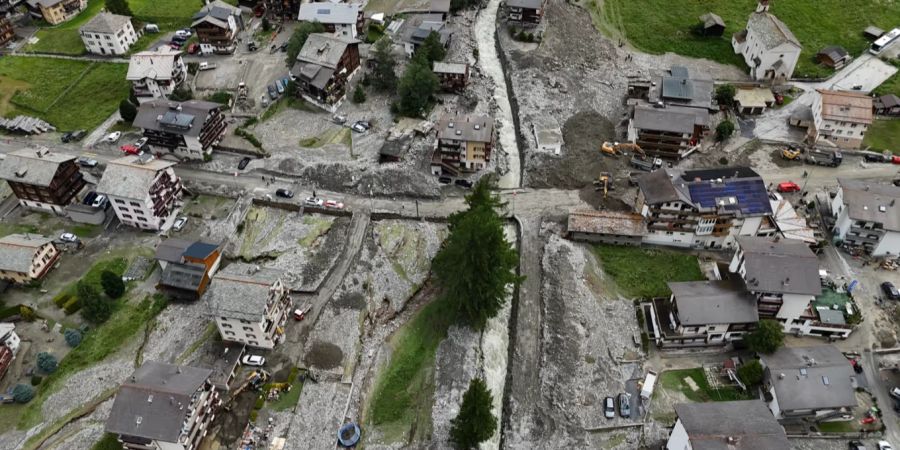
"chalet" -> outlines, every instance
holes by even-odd
[[[831,209],[835,222],[833,229],[833,236],[849,245],[861,248],[868,254],[879,257],[900,255],[900,187],[884,184],[838,178],[839,188],[831,204]]]
[[[651,336],[661,348],[670,348],[717,346],[723,346],[742,339],[744,334],[755,327],[759,319],[755,297],[748,293],[740,280],[716,281],[667,282],[672,295],[668,298],[657,298],[652,301]]]
[[[714,83],[712,79],[707,76],[697,72],[692,73],[686,66],[672,66],[666,73],[656,79],[656,83],[651,83],[647,99],[658,108],[660,105],[702,108],[711,111],[718,111],[718,106],[713,102]]]
[[[546,4],[546,0],[507,0],[506,5],[509,11],[508,17],[510,22],[519,22],[523,24],[539,24],[543,16]]]
[[[19,284],[25,284],[39,280],[46,275],[60,257],[60,252],[53,242],[53,238],[30,234],[12,234],[0,238],[0,279]]]
[[[197,300],[205,293],[212,278],[220,266],[222,255],[222,249],[220,245],[194,240],[170,238],[161,242],[157,248],[155,258],[162,268],[162,272],[156,288],[174,297],[189,300]]]
[[[125,55],[131,46],[137,41],[138,37],[129,17],[105,12],[100,12],[84,25],[79,28],[79,32],[86,49],[90,53],[102,55]]]
[[[783,82],[791,78],[800,56],[802,46],[799,41],[785,24],[774,15],[769,12],[769,0],[758,0],[756,11],[750,15],[746,28],[734,34],[732,38],[732,46],[735,54],[741,55],[749,68],[751,78],[758,80],[767,80]]]
[[[65,215],[65,209],[86,184],[77,164],[75,156],[54,152],[42,147],[42,149],[22,149],[7,154],[5,159],[0,162],[0,179],[5,179],[23,207],[49,211],[59,215]]]
[[[69,20],[78,15],[87,7],[88,0],[25,0],[32,18],[41,19],[52,25],[56,25]]]
[[[874,113],[878,115],[895,116],[900,115],[900,97],[892,93],[873,98],[873,107]]]
[[[339,105],[345,96],[348,82],[360,65],[358,41],[354,39],[323,33],[315,33],[310,35],[298,55],[295,63],[291,69],[291,76],[296,82],[299,95],[325,108],[333,108]]]
[[[703,36],[709,36],[720,37],[724,34],[725,24],[722,18],[715,14],[710,12],[700,16],[699,18],[700,22],[700,28]]]
[[[119,220],[126,225],[156,231],[168,229],[175,220],[175,212],[179,205],[182,192],[181,181],[172,168],[177,163],[158,159],[148,154],[131,155],[110,161],[96,190],[107,195]]]
[[[191,28],[196,32],[200,45],[200,52],[204,54],[230,54],[235,51],[237,44],[237,36],[244,27],[240,9],[221,0],[216,0],[207,4],[197,13],[192,18]]]
[[[657,107],[645,105],[639,105],[634,108],[633,114],[628,126],[628,140],[637,144],[649,154],[672,159],[680,159],[686,156],[701,140],[709,131],[709,111],[703,108],[676,106]]]
[[[180,366],[148,360],[130,376],[120,387],[106,422],[105,431],[116,435],[125,450],[163,449],[170,450],[192,450],[198,448],[214,419],[222,401],[211,380],[212,370],[186,366]]]
[[[443,116],[436,125],[437,133],[436,147],[432,161],[432,173],[438,174],[444,171],[455,174],[462,172],[472,172],[484,169],[490,160],[494,142],[493,119],[483,116]]]
[[[160,99],[144,102],[138,109],[138,113],[133,123],[135,127],[143,128],[143,135],[149,139],[148,144],[155,149],[165,149],[179,157],[192,160],[202,160],[212,153],[213,147],[217,145],[224,135],[227,127],[221,104],[202,100],[194,100],[178,103]]]
[[[322,24],[328,32],[340,37],[347,39],[355,39],[359,35],[363,33],[364,17],[362,8],[357,4],[332,3],[328,2],[314,3],[305,3],[300,6],[298,16],[298,20],[302,22],[318,22]]]
[[[256,14],[266,14],[273,18],[279,18],[283,20],[293,20],[298,17],[300,7],[303,2],[300,0],[259,0],[254,11],[260,11]]]
[[[430,13],[428,14],[411,14],[400,20],[395,32],[394,42],[402,46],[407,57],[412,57],[419,47],[432,32],[437,33],[440,41],[445,47],[449,46],[451,38],[451,33],[446,24],[441,14]]]
[[[813,121],[807,132],[807,139],[812,143],[826,141],[838,147],[854,149],[861,146],[866,132],[873,120],[873,99],[867,95],[856,92],[816,89],[811,109],[813,117]]]
[[[840,350],[832,345],[821,345],[810,347],[783,347],[769,355],[762,355],[760,362],[764,368],[764,376],[763,387],[766,404],[776,419],[782,422],[816,422],[839,419],[846,414],[851,414],[858,403],[856,396],[857,380],[850,363]]]
[[[204,300],[208,305],[211,317],[215,322],[223,340],[227,342],[234,342],[257,348],[271,349],[284,339],[283,328],[292,307],[292,301],[287,288],[282,281],[282,273],[273,270],[238,264],[233,264],[215,275],[211,286],[204,296]]]
[[[17,354],[21,344],[21,340],[15,331],[16,325],[11,322],[2,322],[0,325],[0,345],[4,346],[12,351],[13,357]]]
[[[778,422],[763,402],[758,400],[718,401],[702,403],[675,403],[676,422],[666,443],[665,450],[757,450],[761,449],[772,450],[789,450],[793,448],[787,438],[785,430]]]
[[[605,210],[603,211],[576,211],[569,214],[567,224],[567,236],[574,240],[605,243],[617,245],[629,245],[640,246],[647,230],[642,215],[631,213]]]
[[[187,71],[185,64],[179,51],[164,46],[157,50],[140,52],[131,56],[126,79],[133,84],[132,90],[140,103],[160,98],[167,98],[186,79]]]
[[[434,61],[433,71],[438,78],[442,89],[449,91],[459,91],[464,90],[468,82],[469,76],[469,67],[467,63],[449,63]]]
[[[819,63],[827,67],[835,69],[839,69],[848,63],[849,63],[852,58],[844,48],[839,46],[829,46],[824,48],[816,54],[816,58]]]
[[[0,46],[5,45],[11,41],[15,38],[15,33],[12,22],[8,18],[4,17],[2,13],[0,13]]]

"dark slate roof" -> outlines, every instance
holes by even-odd
[[[74,160],[76,156],[39,149],[23,149],[9,153],[5,159],[0,162],[0,179],[38,186],[47,187],[51,184],[60,166],[66,162]]]
[[[149,360],[143,364],[119,389],[106,424],[106,431],[111,433],[169,442],[177,442],[181,434],[182,423],[188,411],[187,407],[191,404],[191,396],[199,390],[211,374],[210,370],[184,366],[178,366]]]
[[[821,281],[819,277],[819,263],[815,255],[806,243],[798,240],[761,237],[739,236],[737,242],[744,255],[746,270],[745,280],[748,290],[755,292],[763,292],[817,295],[821,294]]]
[[[707,28],[718,25],[718,26],[725,27],[725,23],[721,17],[715,14],[710,12],[699,17],[699,20],[704,23],[704,27]]]
[[[189,257],[201,259],[205,259],[207,257],[212,253],[220,247],[216,244],[208,243],[200,241],[196,241],[189,246],[184,252],[183,255]]]
[[[330,33],[315,33],[310,35],[295,59],[299,62],[310,63],[329,68],[335,68],[349,45],[359,43],[357,40],[334,35]]]
[[[79,29],[80,33],[89,32],[111,34],[119,33],[130,21],[130,17],[105,12],[101,12],[94,17]]]
[[[139,108],[137,116],[133,125],[140,128],[191,136],[199,136],[208,114],[215,109],[221,108],[221,104],[217,103],[199,100],[192,100],[184,102],[174,102],[163,99],[159,99],[142,103]]]
[[[197,20],[209,16],[227,22],[228,18],[233,15],[239,17],[241,13],[239,8],[233,6],[220,0],[216,0],[202,7],[191,19],[196,21]]]
[[[160,284],[175,288],[196,291],[200,286],[204,278],[206,272],[206,268],[203,264],[193,263],[173,263],[167,265],[163,271],[160,278]]]
[[[887,94],[875,98],[873,101],[876,108],[891,108],[895,107],[900,106],[900,97],[894,94]]]
[[[888,184],[868,183],[864,181],[847,179],[837,179],[843,192],[843,201],[849,210],[848,214],[852,220],[880,223],[885,230],[900,232],[900,192],[900,187],[894,186]]]
[[[437,122],[435,128],[437,129],[438,139],[458,140],[470,142],[477,142],[488,143],[493,141],[493,119],[486,116],[470,115],[472,116],[453,116],[447,115],[441,117]]]
[[[845,58],[849,56],[848,52],[842,47],[838,46],[828,46],[819,51],[817,55],[825,55],[829,57],[833,61],[838,61]]]
[[[641,191],[643,193],[645,202],[649,204],[657,204],[675,201],[684,201],[689,203],[690,199],[683,195],[674,185],[671,177],[673,176],[668,169],[660,169],[638,177],[638,184]]]
[[[193,240],[182,239],[178,238],[168,238],[161,242],[156,249],[155,259],[170,262],[180,262],[182,256],[187,248],[191,246],[194,242]]]
[[[727,324],[750,323],[758,322],[758,316],[757,303],[755,297],[748,293],[742,283],[724,280],[715,281],[671,282],[667,283],[674,297],[677,308],[679,321],[682,325],[691,326],[714,324]]]
[[[695,125],[707,126],[709,121],[709,115],[707,110],[703,108],[686,107],[678,106],[668,106],[664,108],[656,108],[648,106],[639,106],[634,109],[633,123],[634,127],[641,130],[650,130],[679,133],[693,133]]]
[[[45,245],[51,243],[53,239],[39,235],[33,234],[12,234],[0,238],[0,270],[22,273],[28,273],[32,267],[32,263],[39,249]]]
[[[769,355],[763,355],[762,361],[767,368],[767,379],[774,389],[779,406],[784,411],[808,409],[825,409],[857,406],[857,401],[853,384],[855,376],[848,359],[834,345],[821,345],[810,347],[784,347]]]
[[[687,432],[691,448],[695,450],[790,450],[791,446],[782,427],[762,401],[758,400],[675,404],[675,410],[678,418]]]
[[[260,321],[266,311],[270,288],[280,279],[282,273],[274,270],[265,268],[257,271],[248,266],[240,264],[232,264],[223,271],[218,272],[213,279],[209,290],[204,294],[204,298],[208,305],[213,316],[221,316],[252,321]]]
[[[802,46],[799,41],[791,31],[788,26],[771,13],[765,12],[753,13],[748,21],[747,28],[753,31],[766,50],[774,48],[785,43],[790,43],[801,49]]]

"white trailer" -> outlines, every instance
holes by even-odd
[[[648,372],[642,384],[640,396],[644,399],[648,400],[652,397],[654,389],[658,376],[658,374],[652,370],[648,370]]]

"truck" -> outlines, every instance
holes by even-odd
[[[648,400],[652,397],[656,381],[657,381],[658,375],[655,371],[649,369],[641,386],[641,392],[640,394],[641,398]]]
[[[651,172],[661,167],[663,163],[661,158],[655,157],[649,157],[645,156],[633,155],[629,163],[635,168],[646,171]]]
[[[839,150],[821,149],[812,148],[806,152],[805,162],[809,164],[821,165],[835,167],[839,166],[842,162],[842,155]]]
[[[199,70],[203,71],[206,70],[211,70],[216,68],[217,66],[215,63],[201,62],[199,64]]]

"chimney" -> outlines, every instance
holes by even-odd
[[[784,373],[780,373],[778,376],[779,379],[783,379],[785,378],[785,374]]]
[[[757,13],[761,13],[766,12],[768,11],[770,6],[769,4],[769,0],[758,0],[758,4],[756,10]]]

